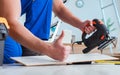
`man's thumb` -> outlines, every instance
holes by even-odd
[[[62,40],[65,34],[63,30],[62,32],[58,38],[57,40],[58,42],[62,42]]]

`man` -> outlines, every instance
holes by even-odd
[[[6,18],[10,27],[9,31],[9,35],[11,35],[6,38],[5,44],[4,57],[4,63],[11,63],[15,62],[11,60],[10,57],[19,56],[23,55],[22,54],[22,50],[21,45],[22,45],[29,49],[46,55],[56,60],[63,61],[67,58],[71,50],[71,47],[69,46],[64,46],[62,43],[62,39],[64,36],[64,32],[62,32],[60,36],[56,41],[51,44],[46,43],[43,41],[41,40],[45,40],[49,39],[49,32],[51,20],[51,15],[52,9],[56,15],[65,22],[69,23],[70,24],[75,27],[79,28],[82,31],[86,31],[84,32],[89,33],[93,31],[94,27],[92,26],[85,26],[91,22],[88,20],[84,21],[84,22],[75,17],[74,15],[70,13],[70,12],[64,5],[62,1],[63,0],[0,0],[0,16]],[[19,21],[19,17],[26,12],[26,20],[25,25],[22,25]]]

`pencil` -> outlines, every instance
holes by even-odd
[[[98,60],[96,61],[95,62],[95,63],[108,64],[120,65],[120,61],[108,60]]]

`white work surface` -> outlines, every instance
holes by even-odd
[[[118,60],[118,58],[112,57],[107,55],[96,53],[91,53],[89,54],[70,54],[68,58],[63,62],[57,61],[53,59],[49,58],[51,57],[45,56],[33,56],[19,57],[15,57],[11,58],[23,64],[24,65],[28,66],[43,65],[56,65],[65,64],[69,64],[83,62],[89,62],[99,60]]]
[[[0,75],[120,75],[120,65],[100,65],[88,64],[86,65],[62,65],[56,66],[58,65],[50,66],[38,66],[28,67],[16,65],[5,65],[1,67],[0,68]]]

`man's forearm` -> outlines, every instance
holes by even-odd
[[[37,51],[35,52],[46,53],[48,52],[44,52],[50,49],[48,47],[50,46],[46,44],[48,43],[43,42],[43,41],[36,37],[29,31],[18,21],[13,21],[15,22],[11,21],[8,20],[10,27],[9,33],[10,35],[11,36],[17,41],[23,45],[28,48]]]
[[[70,24],[75,27],[79,28],[79,27],[82,22],[81,20],[77,18],[70,12],[69,11],[68,9],[64,8],[65,9],[60,10],[64,12],[57,14],[58,17],[65,22]]]
[[[78,29],[82,29],[81,22],[82,24],[82,21],[73,15],[65,6],[61,1],[58,5],[58,3],[54,3],[53,10],[56,15],[63,21],[68,23],[75,27],[80,28]],[[59,1],[61,0],[57,0]],[[56,0],[56,2],[57,2],[57,1]]]

